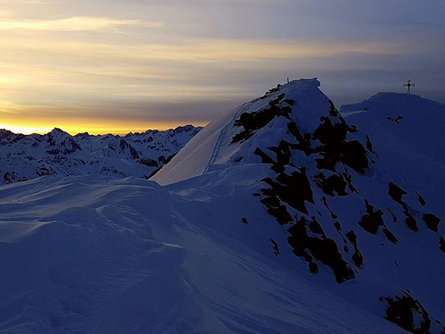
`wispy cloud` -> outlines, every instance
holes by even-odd
[[[49,0],[17,0],[18,3],[28,4],[32,5],[43,4],[49,4],[53,2]]]
[[[23,58],[24,63],[37,58],[40,62],[53,64],[70,59],[74,63],[81,60],[77,65],[81,67],[85,65],[104,60],[116,62],[125,60],[139,63],[144,62],[148,63],[159,62],[163,63],[172,62],[178,63],[225,62],[252,62],[265,61],[269,59],[289,59],[320,58],[353,53],[381,55],[385,54],[416,53],[416,48],[410,48],[402,43],[398,44],[370,43],[317,43],[301,41],[268,41],[213,39],[190,39],[178,41],[174,43],[150,43],[132,44],[122,43],[118,44],[112,43],[45,39],[41,38],[37,44],[31,39],[14,40],[8,37],[0,38],[0,46],[3,51],[0,60],[18,61]],[[33,53],[30,59],[29,52]]]
[[[441,15],[445,6],[436,1],[425,2],[405,1],[388,1],[384,5],[364,0],[350,1],[236,0],[0,0],[0,123],[21,126],[32,123],[35,127],[81,125],[88,129],[110,126],[110,131],[120,128],[133,129],[147,127],[153,122],[204,122],[245,99],[256,96],[287,77],[319,77],[327,93],[334,98],[362,99],[378,90],[395,90],[406,77],[416,80],[419,89],[443,98],[443,90],[436,93],[444,79],[444,23]]]
[[[50,31],[98,31],[127,26],[142,26],[147,28],[158,29],[165,25],[161,22],[144,22],[137,20],[126,20],[103,17],[97,17],[80,16],[76,17],[71,17],[62,19],[50,20],[10,20],[6,19],[0,20],[0,31],[5,30],[11,31],[16,30]]]

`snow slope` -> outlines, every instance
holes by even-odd
[[[445,314],[445,232],[440,219],[445,212],[438,204],[444,185],[439,177],[437,190],[397,173],[407,163],[433,165],[441,161],[435,158],[412,161],[402,153],[390,161],[391,143],[380,140],[387,128],[373,125],[391,108],[383,100],[374,114],[363,112],[343,117],[320,90],[317,79],[295,81],[273,89],[260,98],[247,103],[202,130],[166,165],[148,181],[137,178],[117,178],[97,175],[43,178],[0,186],[0,256],[3,260],[0,276],[0,333],[333,333],[443,333]],[[433,118],[442,116],[429,105],[421,105]],[[369,120],[358,126],[360,115],[368,115]]]
[[[209,168],[213,169],[230,165],[230,159],[235,159],[236,152],[240,147],[237,145],[229,145],[237,129],[233,126],[235,121],[242,113],[260,110],[268,107],[270,100],[282,94],[286,94],[286,98],[293,99],[299,99],[299,105],[295,107],[305,110],[304,121],[310,123],[317,123],[317,108],[320,107],[318,98],[322,93],[318,91],[318,81],[309,79],[304,80],[293,81],[289,84],[271,90],[266,96],[244,104],[235,110],[224,115],[219,119],[211,123],[184,148],[172,161],[151,178],[161,184],[168,184],[180,181],[207,172]],[[287,130],[282,128],[283,124],[279,123],[276,127],[269,127],[262,132],[268,131],[263,135],[266,137],[276,130],[279,132],[273,135],[279,137],[282,132]],[[253,139],[248,144],[253,147],[258,143]],[[253,152],[249,152],[249,157],[250,161],[254,156]],[[243,157],[245,162],[247,157]]]
[[[6,130],[0,130],[0,183],[11,183],[30,179],[45,175],[80,175],[91,174],[145,177],[164,164],[170,157],[176,153],[201,129],[189,125],[165,131],[149,130],[143,133],[131,133],[123,137],[111,135],[101,135],[95,136],[84,133],[73,136],[57,128],[45,135],[32,134],[27,136],[10,132]]]
[[[373,324],[372,328],[365,329],[360,333],[391,333],[394,328],[370,312],[348,302],[329,290],[313,282],[285,259],[277,259],[268,248],[270,241],[265,235],[267,224],[250,229],[238,219],[252,214],[254,209],[261,209],[247,190],[228,193],[202,190],[199,195],[183,194],[177,195],[155,184],[138,179],[121,179],[106,177],[84,176],[65,178],[44,178],[0,187],[1,227],[10,231],[0,243],[0,253],[3,260],[0,281],[0,332],[25,333],[119,333],[313,333],[324,331],[339,333],[352,332],[363,323]],[[243,201],[244,205],[234,205],[233,199]],[[33,225],[33,230],[22,228]]]
[[[278,255],[283,247],[291,246],[295,255],[308,263],[308,270],[313,274],[331,270],[336,281],[341,284],[352,280],[356,281],[354,295],[362,302],[371,296],[366,286],[371,286],[379,296],[371,297],[388,304],[386,318],[413,332],[420,328],[434,327],[420,321],[412,325],[400,315],[393,314],[400,304],[412,304],[412,315],[421,314],[422,307],[414,303],[417,297],[440,318],[444,318],[444,263],[445,241],[440,219],[445,213],[442,203],[444,186],[442,161],[444,149],[441,131],[444,122],[443,105],[405,94],[380,94],[366,102],[366,109],[360,105],[344,107],[345,120],[329,100],[318,88],[319,82],[314,79],[295,81],[271,90],[263,97],[244,104],[231,117],[227,116],[212,124],[212,141],[203,147],[196,144],[202,143],[206,136],[204,131],[185,146],[181,153],[151,179],[166,185],[183,180],[186,185],[196,181],[199,174],[213,180],[230,169],[248,165],[256,169],[268,164],[270,170],[258,176],[243,175],[245,182],[260,182],[260,189],[253,194],[288,235],[287,240],[278,241],[271,237],[274,250]],[[424,272],[435,279],[427,283]],[[401,123],[399,114],[403,114],[407,120]],[[400,128],[394,130],[392,126],[400,123]],[[207,167],[195,169],[196,165]],[[367,305],[373,304],[370,297]]]
[[[373,140],[373,144],[379,156],[380,163],[384,165],[387,172],[402,179],[407,179],[417,189],[421,189],[425,196],[430,199],[430,204],[434,206],[436,210],[443,210],[443,192],[445,188],[445,144],[443,132],[445,128],[445,105],[414,95],[391,93],[380,93],[367,100],[357,104],[341,106],[341,111],[347,121],[356,125],[360,129],[368,133]]]

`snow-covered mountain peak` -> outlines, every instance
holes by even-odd
[[[63,130],[56,128],[44,135],[36,134],[29,135],[15,134],[7,130],[0,131],[0,180],[6,183],[26,180],[45,175],[83,175],[92,174],[146,177],[161,166],[190,140],[201,128],[190,126],[192,125],[164,131],[150,130],[143,133],[129,134],[123,137],[116,135],[91,135],[83,133],[72,136]]]
[[[284,256],[285,250],[291,248],[294,255],[307,264],[308,271],[324,282],[330,277],[340,284],[356,280],[355,287],[349,287],[351,295],[370,295],[365,286],[378,286],[375,301],[379,300],[386,307],[387,319],[412,332],[435,323],[437,331],[445,330],[444,326],[429,315],[427,309],[432,310],[434,314],[443,314],[440,306],[443,300],[434,291],[444,291],[442,282],[430,283],[429,290],[423,289],[424,281],[418,274],[426,257],[436,264],[427,270],[431,275],[443,277],[443,265],[445,249],[445,232],[440,222],[444,212],[438,201],[437,183],[445,186],[444,180],[438,180],[445,170],[438,165],[445,153],[440,128],[443,121],[442,105],[418,97],[401,94],[379,94],[362,104],[343,108],[353,111],[343,117],[326,95],[319,91],[317,80],[303,80],[276,87],[261,97],[245,104],[204,128],[167,164],[151,179],[174,189],[193,187],[231,194],[238,188],[251,187],[256,190],[252,194],[285,234],[270,234],[271,250],[278,256]],[[433,167],[439,169],[431,179],[437,184],[426,187],[425,177]],[[253,213],[241,220],[246,224],[252,220],[256,227],[259,214]],[[425,319],[413,324],[406,324],[410,316]],[[400,307],[408,310],[406,314],[399,314]],[[426,309],[416,298],[427,304]],[[396,139],[405,144],[399,146]]]
[[[52,129],[48,134],[52,135],[71,136],[68,133],[59,128],[56,127]]]
[[[304,79],[291,80],[290,82],[283,84],[278,84],[277,87],[270,90],[265,94],[268,95],[277,91],[281,91],[282,93],[291,94],[297,94],[302,91],[306,90],[317,90],[321,85],[320,81],[316,78],[302,78]]]
[[[0,135],[11,135],[14,133],[9,130],[5,129],[0,129]]]
[[[92,136],[87,132],[82,132],[84,133],[79,133],[74,136],[76,138],[87,138]]]
[[[441,105],[420,98],[398,94],[380,94],[362,104],[342,108],[351,112],[342,115],[321,91],[317,80],[309,79],[278,86],[259,98],[246,103],[204,128],[168,163],[152,179],[165,186],[138,178],[112,178],[100,175],[42,178],[0,187],[0,253],[4,275],[0,275],[0,331],[34,333],[73,332],[258,333],[444,333],[445,307],[445,240],[443,194],[445,187],[445,172]],[[16,168],[22,170],[34,162],[27,149],[35,143],[35,151],[44,154],[46,166],[62,166],[64,171],[88,170],[88,174],[111,174],[128,170],[135,176],[138,164],[154,169],[169,159],[163,155],[179,147],[183,139],[199,130],[178,128],[170,131],[152,131],[124,136],[81,136],[74,138],[82,150],[47,156],[47,136],[25,136],[3,141],[2,150],[9,163],[27,161]],[[159,159],[143,158],[141,148],[149,148]],[[77,170],[65,161],[80,164]],[[15,175],[6,174],[5,183]]]
[[[254,100],[249,103],[244,105],[244,109],[239,113],[253,113],[261,111],[269,106],[277,106],[285,109],[284,112],[289,112],[285,107],[286,103],[292,110],[291,117],[299,121],[301,125],[310,128],[317,125],[320,117],[324,114],[324,106],[329,103],[329,99],[319,90],[320,82],[315,78],[313,79],[306,79],[294,80],[286,84],[279,85],[275,88],[268,91],[263,97]]]
[[[445,124],[445,104],[432,101],[416,95],[393,93],[379,93],[364,101],[356,104],[345,105],[340,108],[341,112],[347,121],[356,125],[360,128],[366,130],[377,146],[381,146],[380,153],[382,159],[393,159],[389,156],[398,155],[402,152],[413,160],[430,159],[445,165],[445,142],[437,139],[441,137]],[[418,164],[411,163],[405,167],[395,164],[390,164],[389,168],[402,167],[396,174],[404,174],[412,180],[418,179],[419,173],[408,170]],[[431,182],[431,176],[422,182]]]
[[[346,115],[351,112],[366,111],[381,112],[390,111],[394,113],[397,112],[410,112],[425,113],[435,112],[442,113],[445,119],[445,105],[435,101],[430,100],[414,94],[387,92],[380,92],[361,102],[356,104],[343,105],[341,108],[341,112]]]
[[[0,142],[6,141],[10,141],[15,139],[20,135],[17,135],[10,131],[5,129],[0,129]]]
[[[152,179],[162,184],[174,183],[219,168],[232,164],[259,162],[259,158],[255,151],[258,146],[282,137],[288,132],[288,122],[291,121],[297,124],[303,131],[312,131],[319,125],[321,116],[337,113],[330,101],[319,89],[320,83],[317,79],[300,79],[276,87],[270,90],[263,96],[242,105],[237,109],[226,114],[210,124],[199,134],[166,166],[157,173]]]

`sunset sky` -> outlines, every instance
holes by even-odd
[[[87,131],[93,133],[141,131],[150,128],[166,128],[189,123],[202,125],[247,99],[259,96],[278,83],[284,83],[286,78],[319,77],[323,89],[337,104],[359,101],[381,91],[403,92],[402,82],[411,78],[416,84],[416,93],[445,103],[445,0],[373,0],[369,1],[321,0],[44,0],[0,0],[0,127],[20,132],[45,132],[57,126],[71,133]]]

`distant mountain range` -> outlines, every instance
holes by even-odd
[[[184,146],[202,128],[189,125],[163,131],[151,130],[141,133],[131,133],[124,136],[110,135],[91,135],[84,133],[73,136],[57,128],[44,135],[37,134],[25,135],[13,133],[7,130],[0,130],[0,183],[13,183],[19,181],[23,181],[46,175],[60,175],[65,176],[90,174],[147,177],[166,162]]]
[[[264,95],[240,106],[201,130],[190,127],[186,130],[149,133],[121,137],[80,135],[72,137],[57,129],[44,136],[19,136],[4,132],[1,149],[8,164],[1,164],[18,174],[8,182],[17,181],[30,166],[29,177],[36,176],[40,166],[27,156],[32,151],[55,176],[0,186],[0,333],[348,333],[365,334],[386,333],[445,334],[445,228],[443,223],[445,180],[445,105],[407,94],[380,93],[365,101],[338,109],[319,88],[320,82],[315,79],[303,79],[273,88]],[[178,150],[177,154],[148,180],[141,178],[161,165]]]

